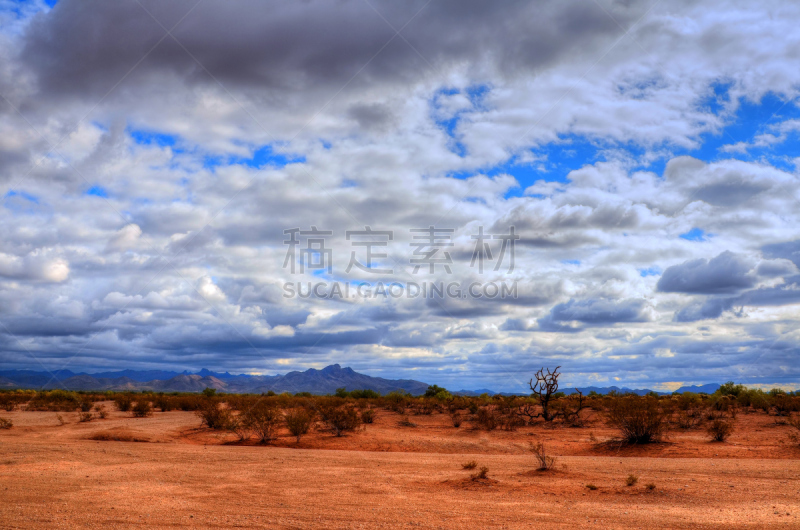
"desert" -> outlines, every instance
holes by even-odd
[[[645,444],[619,443],[619,432],[606,423],[601,399],[581,412],[580,426],[538,420],[528,425],[486,427],[468,408],[470,403],[480,403],[478,410],[497,409],[502,398],[461,398],[463,422],[456,428],[446,403],[407,396],[401,408],[383,398],[363,399],[283,395],[252,397],[244,405],[231,397],[187,396],[193,401],[216,400],[220,410],[272,401],[275,407],[315,406],[319,400],[341,400],[340,406],[371,412],[371,422],[344,429],[339,437],[320,421],[298,439],[280,423],[265,444],[250,433],[243,436],[227,428],[210,429],[196,411],[154,409],[140,418],[109,400],[93,402],[93,419],[81,422],[81,412],[21,410],[24,405],[2,414],[14,427],[0,431],[0,487],[3,491],[0,523],[3,528],[168,528],[186,526],[209,528],[543,528],[797,528],[800,505],[800,447],[793,437],[798,430],[772,410],[738,410],[734,430],[724,442],[712,442],[705,421],[689,429],[671,428],[662,441]],[[555,460],[550,469],[542,470],[531,447],[541,443]],[[131,394],[131,399],[158,401],[156,396]],[[474,478],[482,466],[488,468],[484,478]]]

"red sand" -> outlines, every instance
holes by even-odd
[[[187,525],[206,528],[255,527],[284,528],[716,528],[800,528],[800,448],[788,441],[790,428],[763,414],[739,414],[735,432],[726,443],[710,443],[704,431],[673,432],[666,443],[630,448],[598,443],[615,435],[598,419],[586,428],[523,427],[514,432],[473,430],[466,421],[459,430],[452,427],[447,415],[411,416],[417,427],[399,427],[397,414],[379,410],[375,424],[339,439],[326,432],[312,432],[298,444],[286,432],[272,446],[236,443],[235,436],[202,429],[198,417],[188,412],[155,413],[151,418],[131,418],[129,413],[112,412],[107,419],[78,424],[77,413],[61,413],[67,424],[59,426],[54,412],[0,412],[15,423],[13,429],[0,431],[0,528],[85,527],[108,528],[163,528]],[[528,444],[540,440],[558,460],[555,472],[537,472]],[[473,481],[460,465],[469,459],[489,467],[488,480]],[[89,436],[103,431],[149,442],[92,441]],[[625,486],[625,478],[632,472],[640,477],[636,486]]]

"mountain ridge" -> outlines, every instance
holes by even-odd
[[[348,367],[333,364],[321,369],[310,368],[304,371],[292,371],[282,375],[256,375],[213,372],[204,368],[196,373],[159,370],[126,370],[89,373],[76,373],[69,370],[60,370],[52,372],[39,372],[31,370],[0,370],[0,389],[30,388],[43,389],[65,388],[69,390],[120,391],[200,392],[209,387],[225,393],[308,392],[315,394],[332,394],[339,388],[350,390],[372,390],[385,394],[392,391],[399,390],[415,395],[425,394],[429,383],[408,379],[388,379],[361,374]],[[591,386],[577,388],[585,394],[593,391],[604,395],[610,392],[644,394],[651,393],[651,389],[632,389],[625,387],[600,387]],[[703,385],[683,386],[673,392],[655,392],[661,395],[686,392],[713,393],[721,385],[712,383]],[[461,390],[452,392],[457,395],[474,396],[483,394],[496,395],[529,395],[529,393],[496,392],[486,388],[475,390]],[[573,387],[564,387],[563,391],[568,394],[575,392]]]

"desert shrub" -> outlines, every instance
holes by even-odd
[[[133,442],[149,442],[150,440],[146,438],[138,437],[131,433],[122,431],[107,431],[103,432],[99,432],[94,434],[89,437],[90,440],[99,441],[110,441]]]
[[[9,419],[4,418],[0,418],[0,429],[11,429],[13,425],[13,422]]]
[[[133,416],[141,418],[151,416],[153,411],[150,401],[145,399],[140,398],[136,402],[132,408]]]
[[[768,412],[771,406],[768,396],[759,389],[754,389],[748,393],[750,405],[754,410],[760,410],[764,412]]]
[[[738,397],[742,393],[748,391],[744,385],[738,384],[738,385],[731,381],[730,381],[720,386],[716,393],[717,394],[723,396],[729,396]]]
[[[472,460],[462,464],[462,469],[467,470],[471,470],[476,468],[477,466],[477,461],[473,460]]]
[[[667,421],[668,415],[662,408],[657,398],[633,396],[624,396],[610,400],[608,414],[608,423],[619,430],[625,443],[644,444],[659,441],[666,432],[668,425]]]
[[[587,488],[592,491],[596,490],[599,488],[595,485],[590,483],[591,484],[586,484],[586,488]]]
[[[797,398],[792,397],[781,391],[772,397],[771,402],[777,416],[788,416],[799,409]]]
[[[122,394],[116,396],[114,400],[115,405],[119,411],[123,412],[127,412],[131,410],[133,405],[133,400],[131,396],[126,394]]]
[[[157,395],[153,402],[154,406],[158,408],[163,412],[167,412],[172,410],[176,406],[172,399],[168,396],[164,395]]]
[[[711,410],[728,413],[735,418],[737,413],[738,403],[737,399],[734,396],[730,395],[728,396],[713,396],[711,399]]]
[[[542,443],[538,442],[536,443],[531,443],[529,449],[535,456],[538,463],[537,470],[546,471],[554,468],[557,458],[547,455],[545,447]]]
[[[451,421],[453,425],[455,428],[459,428],[461,425],[463,421],[462,415],[457,411],[455,411],[450,414]]]
[[[306,410],[302,408],[298,408],[290,410],[286,413],[285,420],[288,429],[291,434],[296,437],[297,442],[299,442],[302,435],[307,434],[313,422],[313,416]]]
[[[412,422],[408,416],[404,416],[398,421],[398,425],[404,427],[417,427],[416,423]]]
[[[652,491],[656,489],[656,485],[653,483],[648,483],[645,487],[648,491]]]
[[[721,419],[714,419],[708,427],[707,431],[713,441],[724,442],[731,434],[734,426],[732,421],[728,421]]]
[[[374,390],[370,389],[365,389],[361,390],[354,390],[349,393],[349,397],[356,399],[376,399],[381,397],[380,393]]]
[[[688,430],[699,426],[703,420],[703,402],[699,395],[691,392],[686,392],[672,398],[676,411],[675,423],[680,429]]]
[[[431,415],[436,409],[438,404],[435,399],[429,398],[421,398],[414,402],[414,415]]]
[[[791,417],[787,419],[787,424],[799,432],[794,432],[790,433],[789,438],[791,442],[796,443],[800,443],[800,417]]]
[[[374,423],[375,413],[374,409],[369,408],[361,411],[361,419],[364,424],[370,424]]]
[[[60,414],[56,414],[56,421],[58,422],[59,426],[61,426],[65,425],[66,421],[64,419]]]
[[[230,411],[226,408],[222,407],[221,403],[215,400],[207,400],[196,410],[196,414],[201,418],[202,423],[214,430],[223,430],[227,429],[232,419]]]
[[[386,405],[388,409],[399,414],[404,414],[409,405],[411,398],[409,394],[403,391],[394,391],[387,394],[384,398]]]
[[[319,403],[318,408],[319,416],[324,425],[338,437],[345,432],[356,430],[362,423],[356,410],[345,403],[335,400],[326,400]]]
[[[477,413],[479,409],[479,405],[474,401],[470,401],[467,407],[469,411],[470,414],[475,414]]]
[[[91,411],[93,406],[91,402],[89,401],[81,401],[79,404],[80,411],[86,413],[84,412],[89,412]]]
[[[197,412],[208,406],[209,400],[196,395],[191,396],[180,396],[177,398],[175,403],[177,408],[183,411],[193,411]]]
[[[237,436],[239,441],[245,441],[250,438],[251,432],[250,425],[245,420],[244,415],[235,416],[231,414],[226,428]]]
[[[83,411],[79,413],[79,421],[82,422],[89,422],[93,420],[94,419],[94,415],[90,412],[83,412]]]
[[[476,473],[475,473],[471,475],[471,479],[474,480],[486,479],[488,476],[489,468],[486,466],[481,466]]]
[[[488,407],[481,407],[474,416],[474,423],[479,427],[490,431],[497,428],[499,421],[497,413],[492,409]]]
[[[637,475],[633,474],[629,474],[626,478],[625,482],[626,486],[632,487],[633,486],[637,483],[639,478]]]
[[[277,438],[277,433],[283,418],[279,409],[270,403],[264,402],[259,402],[244,413],[243,421],[246,426],[255,433],[261,443],[267,443]]]
[[[94,407],[97,414],[99,418],[103,419],[107,418],[107,412],[104,406],[99,404]]]
[[[26,410],[45,411],[54,411],[71,412],[78,408],[80,400],[77,394],[73,392],[58,389],[46,392],[37,392],[35,396],[29,401]]]
[[[16,408],[17,404],[16,397],[12,394],[4,393],[0,393],[0,408],[8,412],[12,412]]]

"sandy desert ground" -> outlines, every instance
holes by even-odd
[[[326,432],[312,432],[298,443],[286,433],[273,445],[238,444],[233,436],[200,428],[200,420],[191,412],[156,412],[150,418],[133,418],[129,413],[111,412],[108,418],[79,424],[77,413],[60,413],[67,424],[59,425],[54,412],[17,411],[1,414],[14,422],[14,428],[0,432],[0,528],[168,528],[184,526],[203,528],[671,528],[800,528],[800,447],[788,443],[789,429],[763,414],[740,414],[734,434],[726,443],[710,443],[704,431],[673,432],[666,443],[628,449],[601,443],[615,435],[599,420],[585,428],[524,427],[514,432],[473,430],[466,422],[460,429],[453,428],[447,415],[411,416],[417,427],[400,427],[398,414],[380,410],[375,423],[339,439]],[[559,460],[555,471],[539,472],[528,448],[530,441],[542,441]],[[472,459],[489,468],[487,480],[471,480],[461,464]],[[101,431],[142,440],[138,442],[95,441],[88,438]],[[625,486],[625,478],[632,472],[640,477],[636,486]]]

